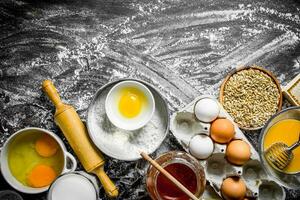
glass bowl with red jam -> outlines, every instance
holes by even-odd
[[[171,151],[161,155],[154,160],[163,167],[167,171],[172,175],[181,183],[191,192],[196,196],[199,197],[202,195],[205,189],[206,182],[204,170],[197,159],[188,154],[184,152],[178,151]],[[149,194],[153,200],[188,200],[191,199],[174,184],[170,181],[161,173],[157,170],[151,165],[150,165],[147,172],[146,182],[147,190]]]

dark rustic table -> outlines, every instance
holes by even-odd
[[[99,87],[110,81],[126,77],[142,79],[155,86],[167,100],[172,113],[201,94],[211,94],[217,96],[221,82],[228,72],[237,66],[257,64],[273,72],[280,81],[283,86],[300,72],[300,4],[293,0],[269,0],[263,1],[241,0],[114,0],[1,0],[0,9],[0,147],[10,135],[21,128],[32,126],[46,128],[56,133],[63,138],[62,134],[53,122],[53,107],[41,90],[41,81],[47,78],[54,81],[63,99],[70,104],[74,105],[82,118],[86,118],[86,111],[93,95]],[[145,189],[144,178],[147,165],[144,161],[130,162],[123,162],[106,157],[107,161],[106,168],[107,172],[120,188],[120,199],[128,200],[149,199]],[[181,149],[171,132],[154,156],[166,151]],[[257,149],[259,132],[245,133]],[[300,199],[300,191],[287,190],[287,199]],[[37,195],[21,195],[27,200],[46,199],[46,193]],[[11,189],[1,177],[0,190]],[[101,199],[107,199],[102,188],[100,194]]]

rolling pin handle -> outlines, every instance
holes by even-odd
[[[117,188],[110,178],[107,175],[104,170],[104,168],[105,167],[101,166],[94,170],[94,172],[98,177],[100,181],[104,188],[104,189],[109,197],[113,198],[117,197],[119,193]]]
[[[60,106],[59,105],[63,104],[57,91],[55,87],[52,82],[53,81],[48,80],[44,80],[42,84],[42,88],[43,90],[47,95],[51,101],[55,106],[56,108]]]

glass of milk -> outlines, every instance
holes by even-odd
[[[92,176],[84,172],[78,171],[75,172],[67,173],[58,177],[52,184],[49,190],[47,199],[50,200],[81,200],[85,199],[92,200],[97,200],[98,198],[99,191],[99,187],[95,178],[95,177]]]

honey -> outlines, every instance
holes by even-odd
[[[163,168],[167,171],[175,178],[187,188],[190,192],[195,193],[196,193],[197,189],[197,178],[195,173],[191,168],[184,164],[180,163],[172,163],[168,165]],[[157,179],[157,190],[160,196],[163,200],[189,200],[190,198],[183,192],[173,183],[161,173],[159,173]]]
[[[184,152],[178,151],[171,151],[161,155],[154,160],[167,171],[176,179],[183,185],[192,193],[197,197],[200,197],[203,193],[205,189],[206,182],[204,170],[197,159],[188,154]],[[189,200],[190,198],[168,179],[162,174],[154,167],[151,164],[148,169],[147,174],[146,182],[147,190],[152,200]]]
[[[263,145],[265,151],[268,148],[273,144],[277,142],[282,142],[290,146],[295,143],[299,139],[300,129],[300,121],[295,119],[287,119],[280,121],[275,124],[271,127],[269,129],[264,138]],[[300,172],[300,161],[299,163],[300,155],[300,147],[293,150],[294,157],[290,164],[283,170],[283,172],[290,173],[295,173]]]

